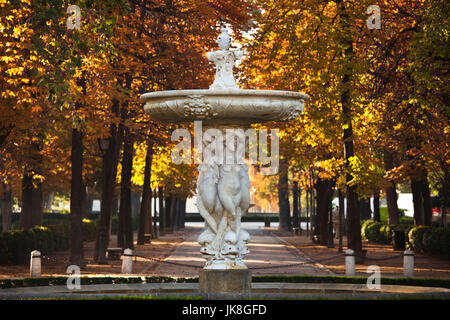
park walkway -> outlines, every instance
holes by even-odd
[[[313,262],[294,247],[267,230],[244,223],[243,228],[247,230],[251,236],[251,240],[248,246],[250,253],[245,257],[244,262],[254,275],[279,275],[292,274],[315,275],[328,275],[332,274],[330,271]],[[197,242],[197,237],[203,229],[199,228],[198,232],[193,233],[174,250],[172,254],[165,258],[164,262],[159,264],[152,272],[155,275],[181,277],[194,277],[198,276],[198,270],[203,267],[205,261],[200,254],[200,246]]]

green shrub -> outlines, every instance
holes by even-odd
[[[49,226],[57,224],[64,222],[70,222],[70,214],[59,213],[53,212],[44,212],[43,217],[43,226]]]
[[[30,255],[31,251],[36,250],[40,251],[43,255],[56,251],[66,250],[69,248],[70,234],[70,222],[67,221],[45,227],[35,227],[27,230],[19,229],[13,230],[8,232],[0,233],[0,265],[11,264],[24,264],[29,262]],[[86,241],[94,241],[97,231],[97,222],[84,219],[82,225],[83,239]]]
[[[97,221],[95,221],[87,219],[83,219],[82,227],[83,239],[85,241],[86,241],[90,242],[95,240],[96,238],[97,231],[98,227],[98,225]]]
[[[417,252],[428,252],[450,258],[450,228],[419,226],[410,225],[409,222],[403,222],[397,225],[392,225],[385,224],[371,220],[365,220],[361,228],[361,233],[363,238],[369,241],[377,242],[387,244],[392,244],[395,231],[403,231],[407,235],[406,240],[406,245],[408,248]]]
[[[361,230],[361,235],[363,239],[367,239],[366,234],[365,235],[367,227],[372,224],[376,223],[376,221],[369,219],[370,220],[365,220],[362,225]]]
[[[295,283],[336,283],[365,284],[367,281],[367,277],[331,276],[298,275],[254,275],[251,282],[272,282]],[[109,284],[126,283],[196,283],[200,280],[198,277],[186,278],[179,278],[159,276],[135,277],[89,277],[81,276],[81,285]],[[0,289],[40,286],[49,286],[66,285],[67,280],[67,276],[58,276],[54,277],[27,278],[21,279],[0,279]],[[450,288],[450,279],[440,278],[423,278],[405,277],[401,278],[382,277],[380,283],[388,285],[397,285],[418,286]]]
[[[413,226],[414,224],[414,218],[412,217],[407,216],[404,216],[400,217],[400,224],[403,225],[409,225]]]
[[[430,229],[430,227],[424,226],[418,226],[411,229],[408,234],[408,238],[409,244],[411,249],[417,251],[422,251],[424,250],[423,243],[423,236],[428,229]]]
[[[393,239],[394,235],[395,225],[387,225],[387,224],[381,226],[379,232],[379,239],[376,241],[378,242],[386,244],[392,244]]]
[[[437,227],[439,228],[432,228],[426,229],[423,235],[422,240],[422,245],[423,251],[428,252],[439,255],[445,256],[450,258],[450,230],[445,228]]]
[[[380,222],[375,222],[373,223],[368,225],[365,230],[365,239],[367,239],[369,241],[380,242],[380,239],[382,239],[380,231],[381,228],[384,224]]]
[[[411,229],[408,234],[409,247],[413,250],[420,252],[427,252],[444,256],[445,257],[450,258],[450,228],[434,227],[418,226]]]
[[[422,247],[423,251],[432,253],[436,253],[438,245],[439,237],[438,233],[434,230],[430,228],[431,229],[426,229],[422,237]]]
[[[450,259],[450,228],[441,228],[442,230],[440,234],[440,238],[439,242],[440,244],[439,249],[439,253],[444,256]]]

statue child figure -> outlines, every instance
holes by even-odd
[[[210,87],[210,89],[240,89],[237,84],[234,78],[233,73],[233,69],[235,62],[243,56],[243,52],[238,50],[234,51],[229,50],[231,43],[231,38],[228,33],[228,29],[223,28],[217,40],[219,46],[221,50],[216,51],[207,53],[206,56],[209,60],[215,63],[216,67],[216,72],[215,79],[213,83]]]

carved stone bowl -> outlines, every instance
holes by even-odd
[[[208,124],[240,124],[245,125],[268,121],[288,121],[297,118],[304,109],[304,101],[308,100],[308,95],[297,92],[269,90],[248,90],[242,89],[224,90],[197,89],[193,90],[180,90],[152,92],[141,95],[140,99],[145,103],[144,108],[152,117],[163,122],[170,123],[190,122],[198,119]]]

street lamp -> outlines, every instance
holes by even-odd
[[[98,141],[99,148],[103,156],[106,156],[106,154],[110,146],[110,139],[108,138],[99,138]]]

